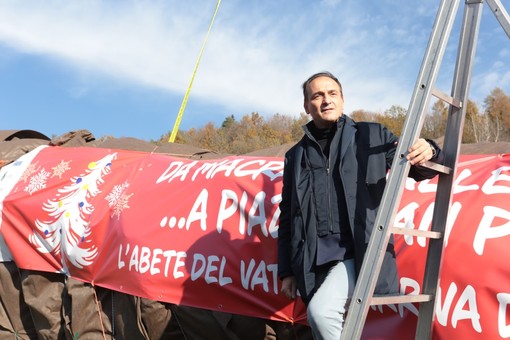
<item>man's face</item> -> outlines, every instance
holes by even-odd
[[[304,102],[304,108],[307,113],[310,114],[315,124],[319,128],[325,128],[330,126],[336,122],[343,113],[344,105],[343,97],[340,91],[339,85],[332,79],[328,77],[318,77],[310,82],[307,88],[307,97]]]

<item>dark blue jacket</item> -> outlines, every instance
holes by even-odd
[[[377,123],[363,122],[357,123],[346,116],[340,143],[339,156],[341,160],[339,170],[344,189],[347,211],[354,242],[356,269],[359,273],[375,220],[386,182],[386,176],[394,157],[398,138],[382,125]],[[315,259],[317,239],[315,209],[320,209],[325,207],[315,207],[312,201],[310,175],[303,158],[306,135],[286,153],[283,178],[282,200],[279,206],[281,210],[278,233],[278,273],[280,278],[292,275],[296,277],[298,290],[306,304],[315,285]],[[390,241],[383,262],[380,275],[375,290],[376,294],[398,293],[398,279],[395,255],[392,241]],[[408,175],[416,180],[421,180],[434,177],[437,173],[432,170],[418,166],[412,166]]]

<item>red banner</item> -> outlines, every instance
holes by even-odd
[[[0,182],[1,231],[16,263],[21,268],[64,273],[73,277],[115,290],[156,300],[277,320],[305,322],[304,306],[299,302],[293,304],[279,293],[276,246],[283,163],[281,158],[230,157],[209,161],[196,161],[155,154],[95,148],[69,148],[47,147],[38,149],[27,159],[22,158],[1,170]],[[507,305],[510,300],[510,269],[506,264],[505,247],[510,237],[510,156],[461,156],[449,220],[434,331],[434,339],[483,337],[493,339],[510,337],[510,319],[507,315]],[[413,339],[418,306],[410,304],[377,308],[370,312],[364,338]],[[436,180],[417,183],[409,179],[395,223],[407,228],[430,229]],[[427,243],[423,238],[396,236],[396,245],[402,293],[410,294],[419,292]]]

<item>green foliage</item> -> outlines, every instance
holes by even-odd
[[[435,139],[443,136],[446,128],[446,123],[448,115],[448,107],[446,103],[441,100],[437,100],[433,105],[430,113],[425,119],[422,133],[422,137],[426,138]]]
[[[466,109],[466,113],[465,122],[462,141],[464,143],[476,143],[478,140],[479,129],[479,125],[484,123],[479,121],[479,110],[475,102],[469,100],[468,105]]]
[[[220,127],[215,127],[213,123],[208,123],[202,128],[193,128],[186,131],[179,131],[176,137],[175,143],[187,144],[225,154],[243,154],[253,151],[296,142],[303,136],[302,126],[306,124],[310,118],[306,113],[300,113],[299,117],[285,115],[277,113],[269,117],[265,117],[256,112],[242,116],[239,121],[232,115],[226,117]],[[484,102],[484,109],[481,113],[475,102],[469,100],[466,107],[466,113],[462,143],[510,141],[510,96],[506,95],[500,88],[494,88]],[[401,135],[407,114],[407,110],[401,106],[393,105],[382,113],[359,110],[353,111],[349,116],[356,121],[368,121],[381,123],[397,135]],[[443,137],[445,132],[448,116],[448,107],[442,100],[437,100],[432,106],[430,111],[425,119],[421,133],[421,137],[435,139]],[[155,143],[168,141],[171,132],[168,132]]]
[[[492,134],[495,141],[508,141],[510,138],[510,96],[506,95],[502,89],[497,87],[492,90],[489,96],[487,96],[484,102],[485,106],[485,114],[488,115],[488,122],[494,132]]]
[[[380,119],[379,122],[387,127],[391,131],[397,135],[400,135],[407,115],[407,110],[402,107],[397,105],[393,105],[387,110],[384,113]]]
[[[192,145],[224,154],[244,154],[255,150],[267,148],[297,141],[302,137],[303,133],[302,126],[308,122],[308,116],[302,113],[299,118],[283,115],[278,113],[267,119],[258,113],[253,112],[242,116],[239,121],[232,115],[225,118],[220,127],[216,128],[213,123],[209,123],[204,127],[200,129],[191,129],[187,131],[179,131],[175,142]]]
[[[364,121],[371,122],[375,122],[377,118],[376,119],[376,114],[374,113],[363,110],[354,110],[350,115],[350,117],[355,121],[359,121],[357,122]]]

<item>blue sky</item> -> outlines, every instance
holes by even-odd
[[[33,129],[50,136],[86,128],[96,136],[133,137],[149,140],[158,139],[173,128],[217,1],[213,0],[119,1],[80,0],[18,1],[0,0],[0,129]],[[180,126],[183,130],[202,127],[210,121],[218,127],[227,116],[241,117],[254,111],[267,116],[277,113],[297,116],[303,111],[300,84],[315,71],[330,70],[343,82],[346,114],[358,109],[381,112],[394,105],[408,106],[440,0],[404,0],[223,0],[207,43]],[[488,7],[484,5],[470,96],[482,108],[484,99],[496,85],[510,95],[510,41]],[[465,2],[461,1],[459,12],[436,87],[449,93],[453,65],[455,61],[459,26]],[[506,9],[510,10],[510,0],[501,0]]]

